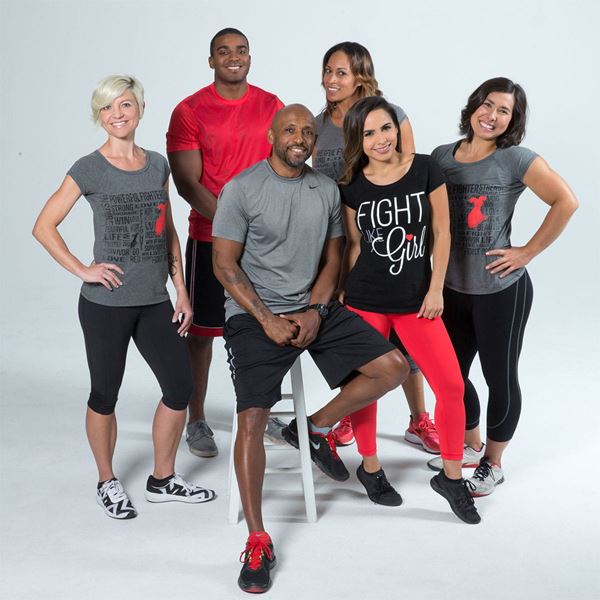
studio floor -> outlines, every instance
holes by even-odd
[[[274,540],[279,564],[273,572],[273,588],[263,597],[288,600],[321,598],[346,599],[401,597],[421,600],[478,597],[488,600],[561,599],[593,600],[600,597],[598,508],[600,499],[595,464],[597,449],[592,414],[578,414],[564,399],[584,398],[584,411],[594,406],[584,389],[573,390],[571,373],[558,377],[537,352],[522,364],[522,388],[530,399],[524,409],[518,433],[505,456],[505,483],[490,497],[476,500],[483,522],[477,526],[464,525],[450,511],[445,501],[429,488],[428,455],[401,440],[409,413],[400,390],[379,401],[379,451],[386,473],[405,499],[402,507],[388,508],[371,504],[354,474],[359,461],[354,445],[339,450],[352,475],[348,482],[336,483],[314,469],[319,521],[306,523],[299,476],[267,477],[264,494],[266,525]],[[150,424],[159,389],[133,346],[118,408],[119,430],[115,469],[140,513],[137,519],[123,522],[108,519],[95,503],[96,473],[84,434],[83,420],[88,381],[77,330],[73,326],[53,345],[39,335],[34,343],[46,349],[32,365],[28,349],[22,344],[2,373],[2,479],[1,512],[2,598],[9,600],[100,600],[184,598],[230,599],[246,597],[237,587],[238,559],[247,535],[243,521],[234,527],[227,522],[229,456],[233,399],[223,349],[217,343],[208,401],[208,415],[221,451],[215,459],[201,459],[190,455],[182,439],[177,467],[189,480],[217,490],[218,499],[205,505],[149,504],[143,498],[144,482],[152,467]],[[303,365],[309,411],[316,408],[331,395],[308,356]]]

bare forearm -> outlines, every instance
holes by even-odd
[[[71,253],[64,240],[55,226],[44,226],[37,223],[32,232],[37,240],[61,266],[76,276],[81,277],[82,270],[84,267],[83,263]]]
[[[198,182],[184,181],[174,179],[178,193],[192,208],[206,218],[212,221],[216,210],[217,200],[215,196],[204,186]]]
[[[527,243],[525,247],[531,259],[538,255],[556,240],[565,228],[567,224],[577,207],[577,202],[555,202],[551,207],[538,230]]]
[[[354,266],[360,254],[360,243],[353,243],[347,240],[342,261],[342,263],[338,284],[338,290],[345,290],[346,282],[348,275]]]
[[[330,300],[337,286],[340,269],[340,263],[339,259],[336,261],[329,261],[323,265],[312,287],[310,297],[310,304],[327,304]]]
[[[176,290],[185,289],[185,283],[183,273],[183,265],[179,240],[177,235],[174,230],[169,235],[168,264],[169,274]]]
[[[218,256],[213,250],[213,262],[215,275],[233,299],[248,313],[257,319],[260,323],[264,323],[268,318],[273,316],[273,313],[269,310],[258,296],[247,276],[237,263],[220,263]]]
[[[441,291],[443,287],[449,259],[450,247],[450,233],[447,231],[434,231],[433,238],[434,239],[432,257],[433,262],[431,279],[429,289],[433,291]]]

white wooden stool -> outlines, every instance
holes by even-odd
[[[279,410],[271,411],[271,416],[295,416],[298,430],[299,441],[300,467],[274,467],[265,469],[265,475],[272,475],[298,473],[302,474],[302,482],[307,522],[315,522],[317,518],[316,505],[309,443],[304,391],[300,356],[298,357],[289,371],[291,382],[291,393],[282,393],[282,400],[292,401],[293,405],[289,410]],[[232,431],[229,473],[229,503],[228,520],[230,524],[238,524],[241,503],[234,465],[234,448],[237,431],[237,414],[234,408]],[[265,450],[267,454],[267,462],[269,452],[296,451],[292,446],[287,444],[265,444]]]

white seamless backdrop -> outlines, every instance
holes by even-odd
[[[116,463],[141,513],[131,524],[109,522],[94,505],[94,468],[81,425],[89,381],[76,311],[79,281],[57,266],[29,234],[37,214],[73,162],[100,145],[105,135],[91,123],[88,100],[98,79],[115,71],[135,74],[146,87],[146,112],[136,136],[141,146],[163,152],[169,116],[177,102],[213,80],[207,61],[209,40],[218,29],[233,25],[248,34],[252,59],[249,81],[279,95],[285,103],[301,102],[317,113],[324,103],[319,67],[325,49],[342,40],[358,41],[371,49],[381,90],[409,114],[419,153],[456,139],[459,114],[469,93],[486,78],[505,75],[524,85],[531,113],[524,145],[541,154],[570,183],[582,205],[562,238],[529,266],[536,293],[520,367],[525,406],[520,427],[507,456],[507,483],[493,496],[478,503],[485,520],[478,528],[459,527],[429,491],[425,455],[399,443],[408,415],[399,391],[380,402],[380,445],[386,471],[405,496],[405,506],[391,512],[368,504],[354,477],[347,486],[334,485],[316,474],[320,518],[316,526],[279,519],[267,520],[281,557],[270,598],[367,598],[408,595],[413,598],[457,598],[472,594],[487,598],[599,598],[597,508],[600,497],[597,474],[598,366],[599,229],[597,119],[600,4],[592,0],[506,0],[502,3],[387,0],[376,3],[351,0],[288,2],[208,2],[204,0],[0,0],[0,166],[2,178],[0,237],[4,259],[2,304],[1,527],[1,588],[7,599],[104,598],[108,585],[111,598],[182,598],[191,590],[210,599],[243,597],[236,587],[236,555],[243,547],[245,528],[226,525],[226,474],[233,395],[221,343],[217,342],[207,405],[222,453],[211,462],[192,458],[182,443],[180,470],[218,491],[220,498],[206,507],[144,506],[140,491],[151,465],[150,418],[159,389],[133,347],[119,406],[121,431]],[[92,212],[82,198],[60,228],[72,251],[84,260],[92,260]],[[546,207],[528,191],[519,200],[514,221],[513,244],[524,243],[543,219]],[[308,358],[304,363],[308,402],[313,409],[331,395]],[[279,503],[276,485],[266,483],[267,508],[276,514],[301,513],[300,497]],[[187,206],[172,189],[173,210],[182,245],[187,234]],[[355,450],[351,447],[342,453],[350,468],[359,465]],[[483,390],[481,376],[475,367],[474,379]]]

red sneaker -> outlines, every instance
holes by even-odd
[[[429,412],[420,413],[417,422],[411,418],[408,428],[405,433],[405,440],[411,443],[421,445],[425,451],[434,454],[440,454],[439,440],[439,436],[434,423],[429,417]]]
[[[335,428],[333,428],[332,433],[336,446],[346,446],[352,444],[354,441],[354,435],[351,422],[350,417],[346,416],[341,420]]]
[[[265,532],[253,532],[248,537],[245,549],[240,556],[240,562],[244,563],[238,579],[238,585],[244,591],[251,593],[262,593],[267,591],[271,584],[270,571],[275,565],[276,561],[270,536]]]

